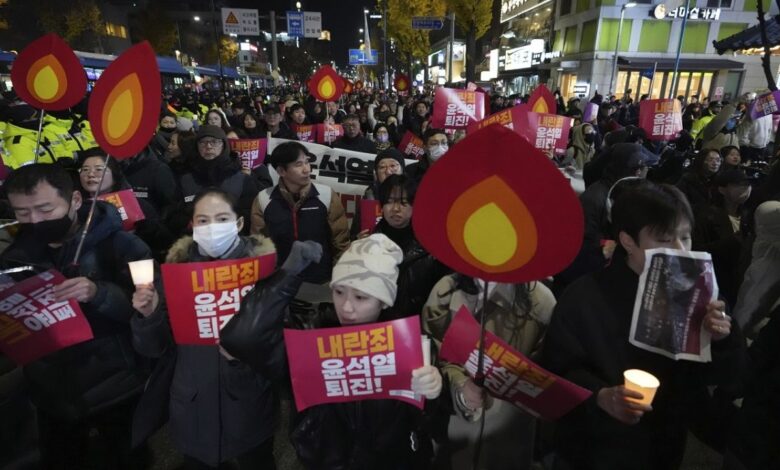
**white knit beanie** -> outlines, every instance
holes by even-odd
[[[338,285],[351,287],[378,299],[387,306],[393,306],[397,291],[396,283],[399,273],[398,265],[403,261],[403,251],[391,240],[383,234],[374,234],[366,238],[354,241],[342,255],[334,267],[330,284],[331,288]]]

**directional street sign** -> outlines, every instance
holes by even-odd
[[[286,11],[287,25],[287,33],[289,37],[293,37],[304,38],[304,13],[295,11]]]
[[[412,17],[412,28],[418,30],[441,30],[444,25],[444,18],[440,17]]]
[[[349,49],[349,65],[377,65],[378,61],[378,57],[377,50],[372,49],[369,51],[358,49]]]

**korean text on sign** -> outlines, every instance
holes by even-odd
[[[451,131],[462,129],[466,129],[470,123],[481,120],[484,116],[484,93],[475,91],[452,89],[437,87],[434,102],[434,111],[432,121],[432,126]]]
[[[66,279],[57,271],[48,271],[22,281],[3,291],[0,297],[0,349],[18,364],[26,364],[58,350],[93,338],[90,326],[75,300],[54,301],[54,287]]]
[[[680,104],[676,99],[660,99],[658,100],[645,100],[640,103],[640,127],[647,133],[649,140],[668,140],[676,138],[678,133],[682,130],[682,118]]]
[[[172,264],[163,264],[162,269],[163,280],[173,333],[177,344],[187,344],[202,345],[216,344],[222,327],[239,311],[242,299],[254,286],[259,279],[266,277],[273,271],[275,264],[275,254],[262,257],[200,263]]]
[[[536,129],[535,143],[534,145],[537,149],[544,150],[554,149],[557,141],[561,140],[565,118],[562,116],[558,116],[543,114],[539,116],[538,125]]]
[[[146,219],[134,193],[131,189],[99,195],[98,199],[112,204],[118,210],[123,226],[123,230],[127,231],[134,230],[136,222]]]
[[[483,368],[485,389],[493,396],[509,402],[535,415],[548,419],[557,419],[565,414],[588,398],[592,393],[543,369],[518,352],[512,349],[508,344],[491,332],[486,332]],[[461,364],[472,377],[477,376],[479,350],[480,326],[465,306],[458,311],[446,334],[440,352],[441,358],[455,364]]]
[[[419,318],[415,317],[387,322],[356,326],[305,331],[285,330],[285,341],[296,403],[298,411],[316,404],[363,400],[393,398],[413,404],[418,407],[422,405],[422,399],[411,392],[411,371],[422,365],[422,350],[420,345]]]

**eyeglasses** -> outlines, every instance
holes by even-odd
[[[198,145],[204,147],[217,147],[223,145],[223,141],[219,139],[213,139],[205,138],[198,141]]]
[[[400,164],[396,163],[398,162],[392,162],[394,163],[384,164],[380,164],[377,168],[377,170],[382,171],[392,171],[397,170],[400,168]]]
[[[79,169],[79,173],[82,174],[88,174],[93,172],[98,175],[103,174],[107,167],[103,166],[89,167],[84,166]]]
[[[409,200],[405,198],[388,198],[384,205],[390,206],[394,206],[397,204],[401,206],[402,207],[407,207],[411,204]]]

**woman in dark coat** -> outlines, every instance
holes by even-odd
[[[249,363],[265,376],[281,382],[289,380],[282,330],[285,326],[289,328],[318,328],[371,323],[388,320],[388,306],[393,304],[396,296],[396,281],[402,254],[400,248],[384,235],[376,234],[366,238],[355,241],[334,266],[331,284],[334,305],[321,305],[311,317],[297,318],[276,311],[270,312],[257,303],[259,294],[256,290],[248,294],[239,313],[222,329],[221,344],[231,354]],[[318,405],[305,409],[296,417],[291,439],[299,459],[306,468],[324,470],[365,470],[429,469],[430,442],[420,430],[421,412],[410,404],[394,400],[381,399]],[[424,366],[413,371],[411,379],[411,390],[428,398],[426,409],[436,404],[442,383],[439,371],[433,366]],[[298,261],[288,259],[290,267],[320,259],[321,247],[313,241],[297,242],[293,245],[300,253]]]
[[[186,468],[215,468],[225,462],[233,461],[241,469],[274,468],[273,447],[273,400],[270,382],[263,376],[255,372],[245,363],[236,360],[218,346],[198,346],[174,345],[169,325],[168,312],[161,293],[150,286],[137,286],[132,305],[138,313],[132,320],[133,342],[137,351],[147,357],[159,358],[175,350],[175,362],[169,396],[144,397],[143,404],[170,399],[169,420],[174,446],[185,455]],[[231,196],[221,190],[209,189],[199,195],[194,202],[193,236],[180,239],[168,252],[167,263],[204,262],[262,256],[276,251],[271,240],[259,235],[248,237],[238,236],[244,220],[236,211]],[[287,304],[279,304],[279,299],[289,299],[297,289],[284,288],[296,281],[288,276],[276,275],[261,281],[254,288],[259,292],[255,303],[270,314]],[[158,386],[146,390],[161,390]]]

